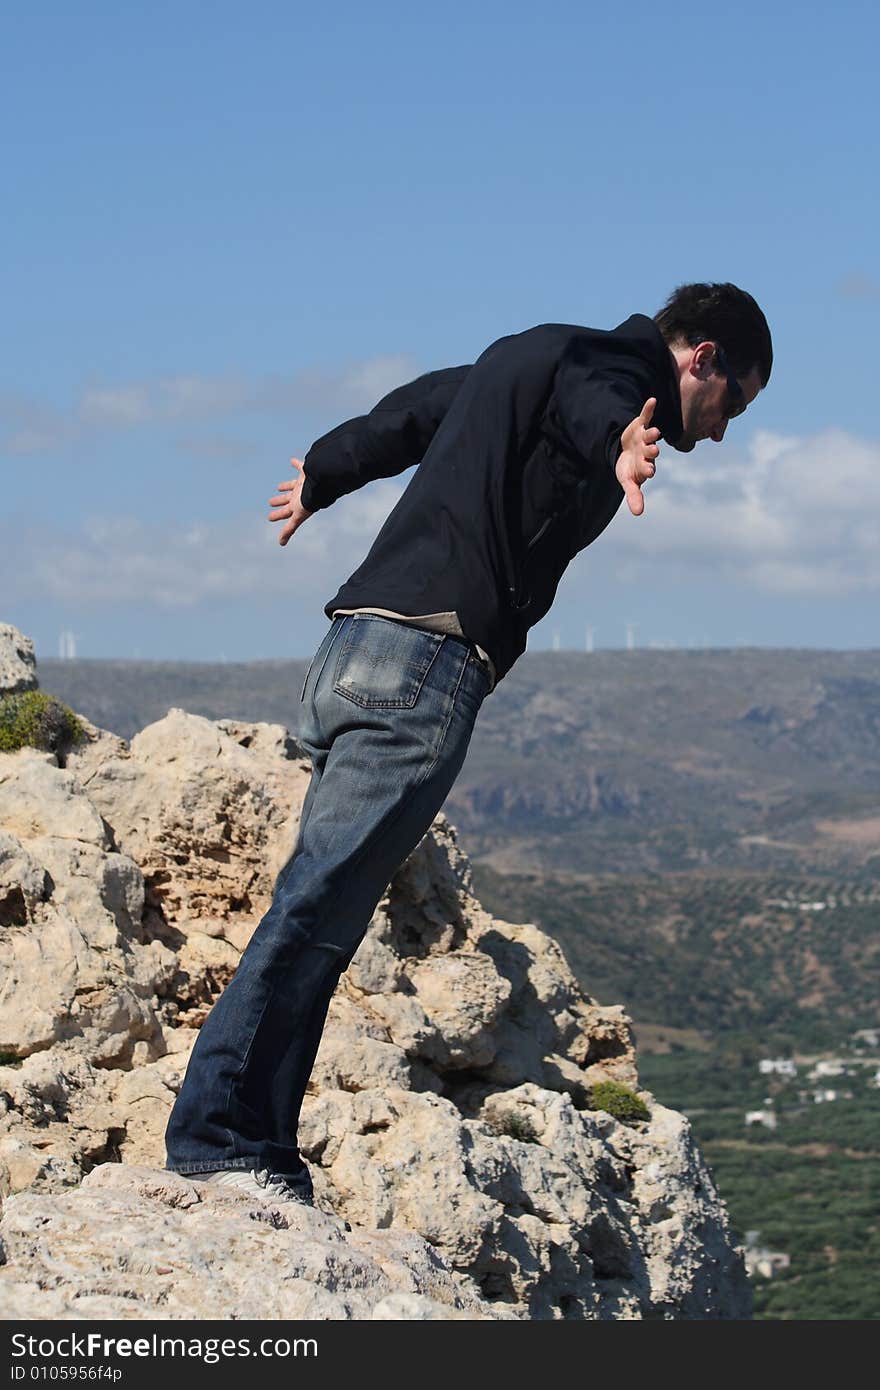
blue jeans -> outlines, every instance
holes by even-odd
[[[490,684],[487,670],[466,642],[368,614],[336,618],[311,664],[303,690],[300,740],[312,759],[313,776],[304,802],[297,848],[277,878],[271,907],[258,925],[233,978],[202,1027],[166,1131],[167,1168],[183,1173],[223,1169],[270,1169],[310,1196],[311,1180],[297,1148],[298,1116],[334,989],[366,931],[373,912],[394,873],[428,829],[461,769],[479,708]]]

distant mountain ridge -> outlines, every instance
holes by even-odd
[[[526,654],[484,705],[466,764],[446,807],[474,857],[498,868],[609,874],[705,868],[768,870],[795,863],[811,869],[880,865],[880,652],[743,649],[711,651],[653,651]],[[305,660],[217,664],[80,661],[42,661],[42,684],[100,725],[127,738],[174,706],[206,716],[281,722],[296,733]]]

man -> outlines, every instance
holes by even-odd
[[[567,563],[608,525],[624,497],[636,517],[645,510],[641,488],[655,473],[660,439],[686,453],[702,438],[721,442],[730,419],[743,413],[770,377],[773,350],[766,319],[753,298],[731,284],[679,287],[654,320],[636,314],[611,331],[547,324],[493,343],[473,365],[433,372],[391,393],[367,415],[345,423],[316,442],[270,502],[282,546],[312,514],[371,480],[419,466],[364,561],[325,609],[332,624],[312,663],[303,688],[300,738],[314,762],[296,850],[278,877],[271,907],[253,935],[235,976],[202,1028],[166,1134],[169,1168],[205,1181],[283,1200],[311,1200],[311,1179],[296,1145],[299,1111],[334,988],[355,951],[389,879],[430,826],[461,768],[480,703],[525,649],[528,629],[548,611]]]

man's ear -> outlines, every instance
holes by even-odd
[[[715,371],[715,344],[710,341],[703,341],[693,348],[691,362],[691,373],[701,380],[707,380]]]

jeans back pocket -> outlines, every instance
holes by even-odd
[[[334,689],[336,693],[364,708],[410,708],[415,705],[429,670],[444,640],[443,636],[380,618],[354,618],[351,622],[338,658],[334,678]]]

